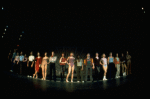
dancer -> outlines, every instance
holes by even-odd
[[[40,71],[39,70],[40,65],[41,67],[42,57],[40,57],[40,53],[38,51],[37,56],[35,59],[35,73],[33,75],[33,79],[36,75],[36,80],[38,78],[38,74],[36,74]],[[42,72],[43,74],[43,69]],[[45,56],[46,56],[46,55],[45,54]],[[48,60],[48,57],[47,58]],[[47,64],[46,63],[46,65],[47,65]]]
[[[32,77],[33,73],[33,68],[34,70],[33,65],[35,57],[33,56],[33,52],[30,52],[30,56],[28,57],[29,59],[27,65],[27,67],[28,71],[27,69],[28,74],[27,72],[28,76],[26,77]]]
[[[125,62],[126,62],[125,59],[124,54],[122,52],[122,57],[120,59],[120,63],[122,67],[122,70],[123,76],[126,76],[126,70],[127,68]]]
[[[52,80],[52,69],[53,71],[54,80],[56,83],[56,72],[55,65],[57,58],[57,56],[54,56],[54,51],[52,51],[52,54],[49,59],[50,67],[50,80]]]
[[[19,68],[17,69],[19,69],[21,76],[22,74],[23,63],[24,57],[23,52],[21,50],[19,58]]]
[[[107,65],[107,59],[104,57],[107,55],[103,54],[102,55],[102,59],[101,57],[100,63],[103,67],[104,73],[103,80],[107,80],[106,78],[107,68],[108,70]]]
[[[28,58],[26,54],[25,53],[23,62],[23,66],[22,70],[23,68],[22,72],[23,70],[23,75],[26,75],[27,77],[27,64]]]
[[[108,65],[109,75],[109,79],[114,78],[114,71],[115,67],[114,62],[114,57],[112,56],[112,52],[110,52],[110,57],[109,55],[107,62],[108,60]]]
[[[90,54],[88,52],[87,57],[88,58],[84,59],[84,65],[86,66],[85,75],[85,81],[87,81],[88,73],[88,69],[90,69],[90,81],[93,81],[92,74],[92,69],[94,69],[94,67],[93,58],[90,58]]]
[[[72,71],[71,78],[71,82],[73,82],[73,79],[74,67],[75,58],[73,57],[73,53],[70,53],[70,55],[67,59],[67,64],[69,65],[68,69],[68,73],[66,78],[66,82],[69,82],[68,79],[69,76]],[[69,64],[68,62],[69,59]]]
[[[62,53],[62,56],[59,61],[60,65],[60,72],[61,76],[60,74],[61,78],[61,81],[63,81],[65,69],[66,63],[66,58],[64,57],[64,53]]]
[[[16,55],[16,50],[15,48],[13,53],[11,62],[12,62],[11,68],[10,72],[13,72],[14,62],[15,57],[17,54]]]
[[[83,80],[83,60],[80,58],[80,56],[78,55],[76,62],[77,62],[77,82],[80,82],[80,80],[81,80],[81,82],[84,82],[84,80]],[[81,78],[81,79],[80,79]]]
[[[115,67],[117,68],[116,77],[116,78],[120,78],[120,57],[119,59],[118,54],[117,52],[114,62],[115,60]]]
[[[96,80],[98,81],[100,76],[100,63],[99,54],[97,52],[96,55],[94,59],[95,72],[95,76],[93,80],[93,81]]]
[[[128,52],[127,50],[126,60],[127,58],[127,75],[131,74],[131,57]]]
[[[13,60],[14,64],[14,73],[15,71],[18,75],[19,70],[18,72],[18,69],[19,57],[19,53],[17,51],[17,55],[15,57],[14,62]]]

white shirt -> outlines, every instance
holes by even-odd
[[[29,61],[32,61],[36,58],[32,55],[30,56],[29,57]]]
[[[77,58],[77,66],[82,66],[83,60],[81,58],[79,63]]]
[[[56,56],[52,56],[54,57],[50,57],[49,60],[50,62],[55,63],[57,58]]]
[[[104,65],[108,64],[107,63],[107,59],[105,58],[101,58],[101,60],[102,60]]]

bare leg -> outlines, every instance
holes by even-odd
[[[73,77],[74,71],[74,66],[70,68],[72,69],[71,81],[73,81]]]
[[[66,78],[66,82],[68,82],[68,78],[70,74],[71,70],[71,66],[69,65],[68,69],[68,73]]]
[[[44,79],[44,65],[42,65],[42,76],[43,78],[41,79]]]
[[[46,63],[44,70],[45,68],[44,78],[46,81],[47,69],[47,65]]]

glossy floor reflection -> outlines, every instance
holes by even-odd
[[[71,95],[75,94],[82,95],[86,95],[86,96],[94,94],[95,95],[100,95],[102,96],[107,94],[112,95],[128,95],[137,94],[133,92],[136,91],[137,87],[138,83],[136,86],[137,80],[137,79],[133,74],[128,76],[117,78],[119,79],[113,79],[105,81],[100,80],[97,82],[98,81],[92,82],[88,81],[83,83],[79,82],[79,83],[76,82],[76,78],[74,78],[74,82],[73,83],[69,82],[68,83],[64,81],[65,82],[60,82],[60,81],[59,77],[56,82],[47,80],[46,81],[39,79],[28,78],[25,76],[23,76],[16,74],[4,71],[3,73],[4,73],[6,79],[5,86],[6,86],[4,89],[6,93],[8,93],[13,96],[21,95],[24,96],[33,95],[38,96],[43,94],[46,95],[56,95],[56,96],[60,94],[63,95],[67,94]],[[138,85],[139,89],[140,87]],[[141,89],[139,91],[140,93]],[[70,82],[70,79],[69,80]]]

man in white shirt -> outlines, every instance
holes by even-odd
[[[52,69],[53,71],[54,81],[56,81],[56,70],[55,65],[57,58],[57,56],[54,56],[54,51],[52,51],[52,54],[49,59],[50,67],[50,80],[52,80]]]
[[[33,65],[35,57],[33,56],[33,52],[30,52],[30,56],[28,57],[27,70],[28,73],[27,74],[28,76],[26,77],[32,77],[32,76],[34,73],[34,69]]]

